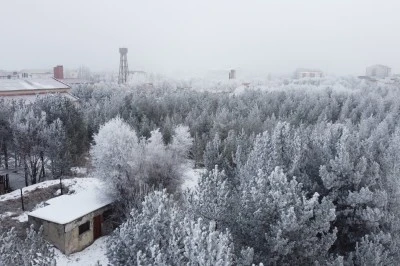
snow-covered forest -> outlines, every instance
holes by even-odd
[[[119,224],[107,242],[107,256],[111,265],[394,265],[400,260],[400,89],[397,84],[371,83],[351,77],[274,82],[256,82],[248,88],[242,88],[236,83],[179,82],[171,80],[156,80],[150,88],[138,82],[120,86],[105,83],[76,87],[72,92],[80,99],[79,106],[66,99],[52,96],[42,97],[28,106],[18,102],[0,102],[0,123],[1,165],[8,169],[10,162],[24,168],[26,185],[67,175],[73,165],[91,168],[91,174],[108,184],[105,192],[116,200],[115,219]],[[14,237],[11,231],[0,236],[0,265],[12,261],[10,257],[27,252],[33,247],[22,243],[10,254],[4,250],[9,249]],[[188,160],[194,162],[194,167],[207,169],[193,189],[182,189],[183,178],[182,167]],[[51,265],[52,252],[41,251],[40,265]],[[44,250],[48,247],[44,243],[35,245]],[[39,237],[28,231],[28,239]]]

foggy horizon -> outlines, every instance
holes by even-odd
[[[400,28],[400,18],[397,13],[400,3],[394,0],[374,1],[339,1],[331,2],[316,0],[295,1],[291,0],[278,1],[217,1],[188,2],[182,0],[163,2],[115,1],[111,2],[89,1],[25,1],[5,1],[0,11],[0,24],[4,25],[0,53],[0,69],[11,70],[51,68],[56,65],[62,65],[66,68],[77,68],[82,65],[89,67],[92,71],[118,71],[119,59],[118,47],[125,47],[129,49],[128,55],[129,69],[172,75],[182,74],[195,75],[211,70],[233,68],[257,74],[279,73],[290,73],[299,67],[320,69],[326,73],[340,75],[363,75],[367,66],[375,64],[384,64],[392,68],[392,73],[400,73],[400,55],[398,51],[400,40],[395,34]]]

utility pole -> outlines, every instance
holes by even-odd
[[[25,211],[24,204],[23,196],[22,187],[20,190],[21,197],[22,209],[24,211]]]

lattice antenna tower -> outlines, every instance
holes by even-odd
[[[119,73],[118,82],[119,84],[123,84],[127,82],[128,75],[129,73],[127,56],[128,50],[127,48],[119,48],[120,56],[120,62]]]

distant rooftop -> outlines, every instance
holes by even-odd
[[[300,68],[299,68],[295,70],[297,71],[295,72],[322,72],[321,70],[317,69]]]
[[[52,69],[23,69],[18,72],[23,73],[29,73],[46,74],[51,74],[53,73]]]
[[[75,78],[62,78],[64,79],[59,79],[57,80],[66,84],[72,85],[87,84],[91,84],[94,82],[85,79]]]
[[[372,65],[366,68],[374,68],[378,67],[383,68],[392,69],[390,67],[380,64],[374,64],[376,65]]]
[[[67,85],[52,78],[41,79],[37,78],[31,78],[27,79],[0,79],[0,92],[3,91],[28,91],[52,89],[67,89],[71,88]]]

